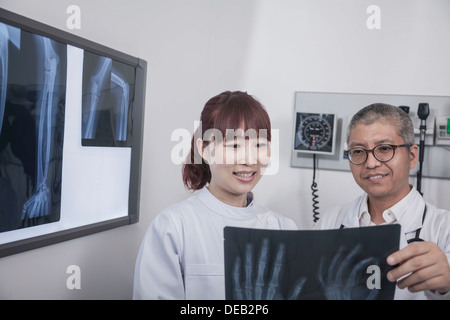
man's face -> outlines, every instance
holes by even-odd
[[[380,162],[369,151],[367,160],[364,164],[358,165],[350,163],[350,168],[354,178],[358,185],[369,195],[369,199],[384,201],[388,204],[392,205],[399,201],[409,193],[409,176],[410,170],[416,166],[418,158],[418,146],[414,145],[409,148],[405,147],[396,148],[394,157],[390,161],[384,162]],[[370,125],[360,124],[354,127],[351,132],[349,137],[348,148],[361,147],[367,149],[371,149],[381,144],[401,145],[405,143],[404,139],[397,134],[397,127],[393,124],[377,122]]]

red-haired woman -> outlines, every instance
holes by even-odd
[[[293,221],[254,203],[251,191],[260,180],[269,162],[271,134],[270,119],[264,107],[256,99],[244,92],[232,92],[226,91],[212,98],[207,102],[201,114],[200,125],[191,142],[191,151],[183,167],[183,182],[189,190],[199,190],[196,194],[163,210],[152,222],[143,240],[136,263],[133,294],[135,299],[225,299],[223,229],[227,226],[264,229],[297,229]]]

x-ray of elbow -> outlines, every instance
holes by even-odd
[[[273,300],[277,299],[290,300],[294,299],[301,300],[358,300],[393,299],[396,285],[387,280],[386,273],[393,268],[386,263],[387,256],[398,250],[400,230],[399,225],[388,225],[375,227],[342,229],[338,230],[303,230],[293,231],[253,229],[226,227],[224,231],[225,279],[226,299],[237,300]]]
[[[16,47],[16,48],[20,49],[20,29],[0,23],[0,66],[1,70],[0,77],[0,132],[2,131],[3,117],[4,117],[8,78],[8,65],[9,47],[8,49],[10,43]]]
[[[99,102],[103,90],[107,90],[105,88],[106,81],[109,80],[112,60],[109,58],[101,57],[101,61],[98,70],[90,79],[90,90],[88,99],[89,103],[87,121],[83,123],[83,139],[94,139],[96,133],[98,121],[98,114]]]
[[[89,52],[84,52],[84,59],[83,75],[82,138],[82,146],[111,146],[115,147],[130,146],[129,137],[131,128],[130,124],[129,113],[131,109],[133,98],[130,94],[130,87],[134,82],[134,70],[130,67],[111,60],[110,58],[98,56]]]

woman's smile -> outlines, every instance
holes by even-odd
[[[252,182],[254,179],[256,172],[257,171],[235,171],[237,172],[233,172],[233,174],[236,178],[238,180],[245,183]]]

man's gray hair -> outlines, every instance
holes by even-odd
[[[352,118],[349,123],[347,131],[347,142],[348,144],[351,131],[354,127],[360,124],[369,125],[378,122],[386,123],[395,125],[398,129],[397,134],[404,139],[406,144],[414,144],[415,142],[414,129],[412,121],[408,114],[405,111],[398,107],[387,104],[379,103],[374,103],[359,110]]]

